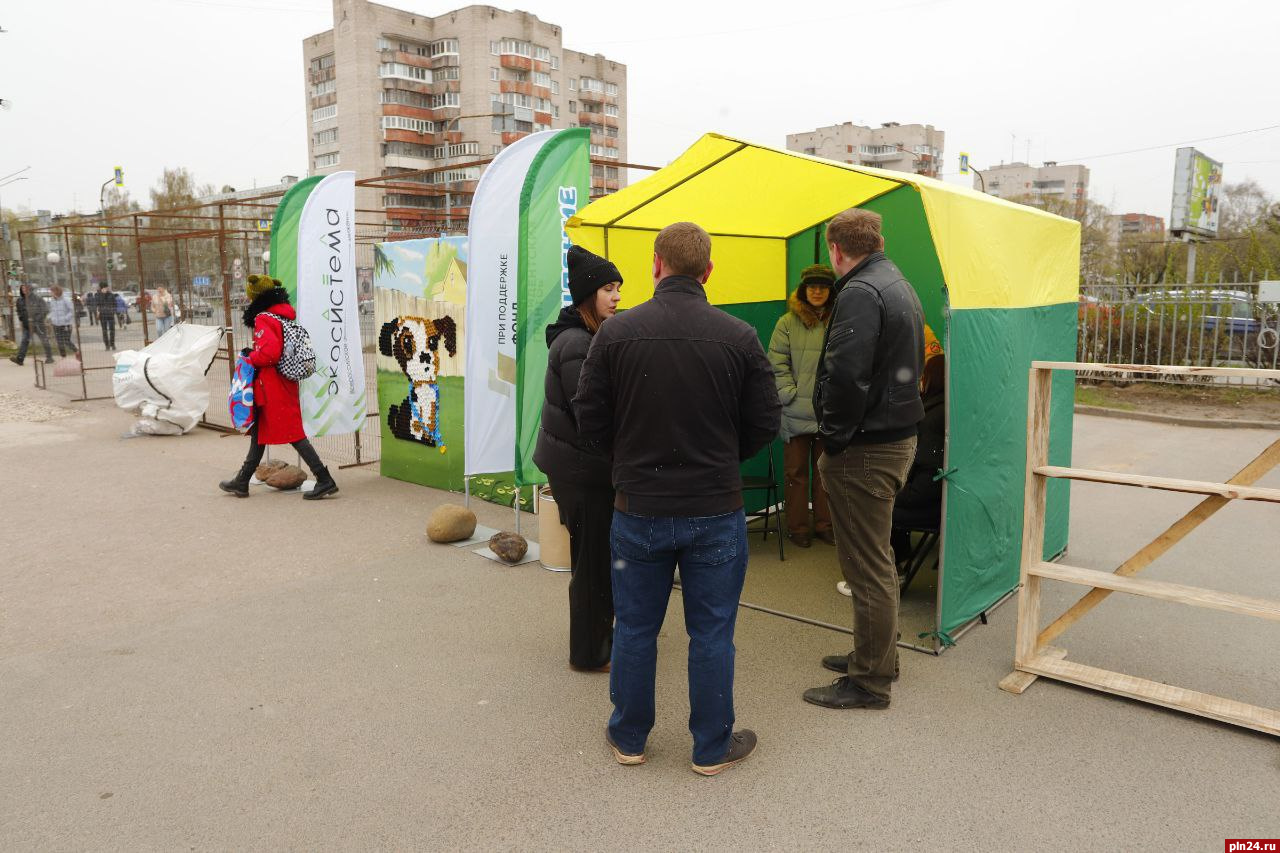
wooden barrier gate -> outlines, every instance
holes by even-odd
[[[1111,593],[1119,592],[1280,621],[1280,602],[1133,577],[1233,499],[1280,503],[1280,489],[1257,488],[1252,485],[1280,463],[1280,438],[1225,484],[1053,466],[1048,464],[1050,397],[1052,370],[1082,370],[1110,374],[1173,374],[1230,377],[1250,377],[1280,380],[1280,370],[1089,364],[1065,362],[1033,362],[1030,370],[1024,520],[1014,670],[1000,682],[1001,689],[1020,695],[1039,675],[1280,736],[1280,711],[1269,709],[1065,660],[1066,651],[1049,644]],[[1043,561],[1043,546],[1047,482],[1051,477],[1206,495],[1204,500],[1112,572],[1104,572]],[[1092,587],[1089,592],[1043,630],[1039,630],[1042,578]]]

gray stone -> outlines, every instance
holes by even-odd
[[[519,562],[526,554],[528,550],[527,540],[522,536],[512,532],[505,531],[494,534],[489,541],[489,547],[499,558],[508,563],[514,564]]]
[[[430,515],[427,522],[427,535],[431,541],[441,543],[455,542],[467,539],[473,535],[477,525],[477,518],[475,513],[465,507],[453,504],[445,504],[436,508]]]

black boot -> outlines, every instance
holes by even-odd
[[[316,478],[316,482],[314,488],[308,492],[304,493],[303,498],[306,500],[316,500],[339,491],[338,486],[332,478],[327,468],[322,466],[313,472]]]
[[[219,489],[241,498],[247,498],[249,494],[249,482],[257,467],[256,464],[245,463],[233,479],[219,482]]]

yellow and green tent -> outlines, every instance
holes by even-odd
[[[882,214],[886,251],[917,289],[929,325],[941,334],[947,358],[947,445],[936,623],[935,648],[1010,593],[1018,582],[1022,524],[1028,370],[1032,359],[1071,361],[1075,358],[1080,232],[1076,222],[926,177],[831,161],[708,133],[668,166],[632,186],[593,202],[566,223],[572,241],[615,262],[625,278],[622,308],[644,301],[652,294],[652,248],[657,231],[676,221],[696,221],[712,235],[714,272],[706,287],[710,302],[756,327],[765,346],[803,267],[828,260],[823,235],[826,222],[839,211],[858,206]],[[1070,465],[1073,398],[1072,376],[1054,377],[1052,464]],[[1051,483],[1045,539],[1047,559],[1065,551],[1068,533],[1069,483]]]

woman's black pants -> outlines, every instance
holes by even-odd
[[[318,477],[324,469],[322,462],[308,439],[304,438],[291,444],[313,473]],[[258,426],[256,419],[248,433],[250,440],[250,448],[244,464],[245,468],[256,468],[260,463],[264,454],[266,446],[257,442]]]
[[[551,478],[550,485],[561,519],[570,534],[572,576],[569,585],[570,620],[569,657],[571,666],[584,669],[595,669],[603,666],[611,660],[614,613],[611,579],[610,531],[613,511],[614,492],[611,487],[586,486]]]

